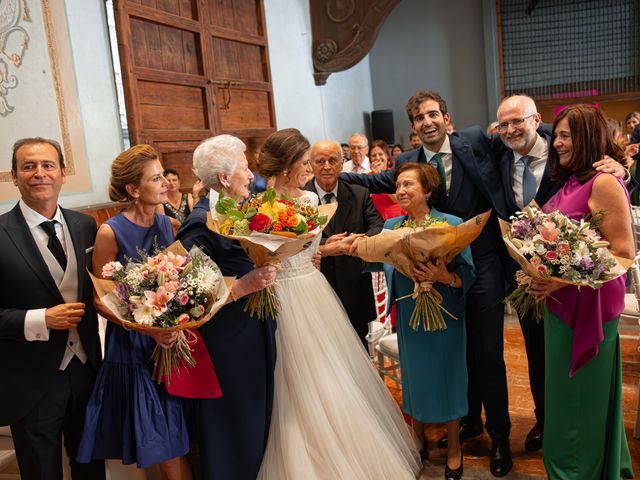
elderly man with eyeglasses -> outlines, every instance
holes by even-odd
[[[352,185],[338,179],[343,167],[343,160],[340,144],[331,140],[319,141],[311,147],[310,160],[315,178],[304,187],[308,190],[317,193],[321,204],[338,203],[337,211],[324,231],[320,247],[321,261],[321,270],[340,299],[355,330],[366,348],[366,335],[368,331],[368,323],[376,318],[375,304],[370,273],[363,273],[364,263],[360,258],[348,256],[349,248],[356,238],[363,235],[373,235],[381,232],[383,221],[372,201],[368,189],[358,185]]]
[[[342,168],[342,171],[356,173],[369,173],[371,170],[369,157],[367,157],[369,150],[368,140],[366,136],[360,133],[353,133],[349,139],[350,160],[345,162]]]

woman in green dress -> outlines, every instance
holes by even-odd
[[[448,264],[442,262],[421,264],[413,271],[417,281],[432,281],[434,289],[442,295],[444,308],[455,316],[455,320],[445,315],[446,329],[428,332],[421,329],[413,330],[408,324],[415,306],[415,300],[411,297],[414,287],[414,282],[389,265],[383,266],[386,278],[390,303],[395,302],[397,310],[396,323],[402,379],[403,410],[411,417],[415,433],[423,443],[422,455],[427,454],[427,441],[424,431],[424,423],[446,423],[449,436],[447,463],[445,470],[445,479],[460,479],[463,473],[462,452],[458,435],[460,418],[466,415],[468,410],[467,394],[466,340],[464,315],[465,309],[465,295],[476,277],[468,246]],[[385,229],[391,229],[408,219],[418,222],[428,216],[438,217],[453,225],[462,223],[460,218],[437,211],[431,207],[440,184],[440,176],[434,168],[426,164],[404,163],[395,169],[396,192],[398,204],[407,212],[406,216],[389,219],[385,224]]]
[[[620,313],[624,310],[625,280],[623,276],[605,283],[600,289],[573,286],[546,280],[533,282],[530,291],[538,299],[546,298],[545,323],[545,405],[543,458],[550,480],[588,480],[633,478],[630,455],[624,429],[622,410],[622,381],[620,343],[617,328]],[[628,194],[622,183],[609,173],[596,172],[592,165],[606,154],[619,161],[623,154],[608,132],[605,118],[598,109],[588,106],[575,106],[562,111],[553,124],[554,140],[549,153],[549,162],[554,176],[564,182],[563,187],[542,207],[545,212],[558,210],[574,220],[603,211],[604,215],[598,227],[602,237],[610,243],[609,248],[614,255],[631,259],[635,255]]]

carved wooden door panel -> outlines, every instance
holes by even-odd
[[[261,140],[274,130],[275,120],[264,15],[262,0],[116,0],[114,4],[116,13],[116,24],[131,143],[150,143],[157,149],[165,166],[178,169],[186,187],[192,183],[191,153],[202,139],[221,133],[230,133],[243,139],[252,148],[261,144]]]

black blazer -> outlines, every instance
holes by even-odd
[[[370,274],[364,272],[365,262],[358,258],[346,255],[323,257],[321,261],[321,270],[341,300],[354,327],[360,337],[366,335],[368,322],[373,321],[376,317],[371,278]],[[372,201],[368,190],[362,186],[349,184],[339,180],[337,193],[338,207],[334,216],[323,232],[322,242],[332,235],[344,232],[353,233],[364,233],[368,235],[374,235],[380,232],[383,226],[384,222]],[[317,194],[313,179],[304,188]]]
[[[57,372],[65,351],[68,330],[51,330],[49,340],[28,342],[24,337],[24,321],[27,310],[51,307],[65,302],[52,277],[29,230],[20,208],[17,204],[11,211],[0,216],[0,380],[3,390],[0,400],[0,425],[8,425],[16,422],[35,406],[46,393]],[[100,357],[97,316],[93,306],[93,289],[87,270],[91,265],[91,252],[86,250],[94,246],[97,227],[94,220],[89,216],[65,209],[61,209],[72,238],[77,262],[78,278],[78,300],[86,304],[85,315],[77,328],[89,362],[97,370]]]

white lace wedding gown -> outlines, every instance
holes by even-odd
[[[264,480],[328,480],[415,479],[421,466],[414,438],[397,405],[376,371],[349,321],[343,306],[324,276],[310,262],[320,242],[319,236],[310,247],[283,263],[278,275],[276,290],[281,306],[277,321],[277,361],[275,371],[275,398],[268,443],[258,478]],[[305,197],[316,206],[319,198],[312,193]]]

